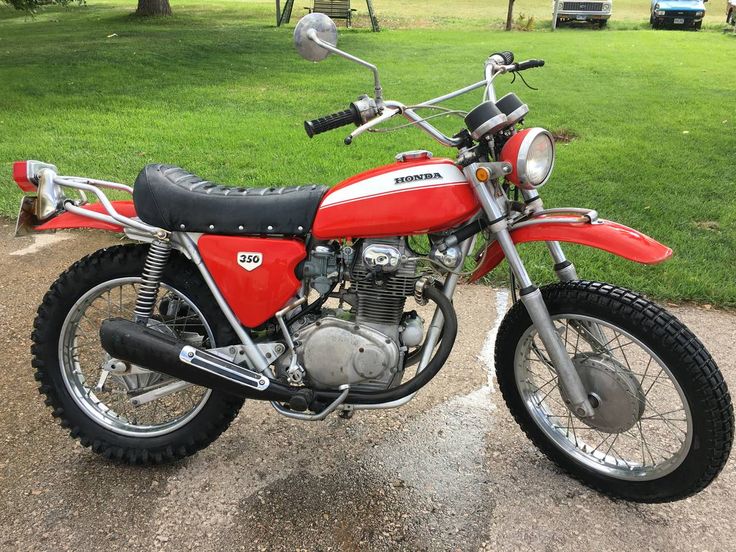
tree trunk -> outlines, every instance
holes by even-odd
[[[141,16],[167,16],[172,14],[171,8],[168,0],[138,0],[138,6],[135,14]]]
[[[513,5],[515,0],[508,0],[508,9],[505,29],[506,31],[510,31],[512,30],[513,22]]]

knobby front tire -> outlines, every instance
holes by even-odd
[[[574,361],[589,394],[595,386],[603,390],[600,406],[613,397],[618,400],[616,409],[607,411],[608,419],[598,418],[593,427],[569,413],[555,373],[522,303],[517,303],[506,316],[498,332],[495,355],[496,374],[503,397],[517,423],[535,445],[567,473],[605,494],[637,502],[665,502],[678,500],[701,491],[713,481],[725,465],[732,445],[734,420],[731,399],[721,373],[705,347],[685,325],[667,311],[634,292],[602,283],[576,281],[545,286],[542,291],[546,305]]]

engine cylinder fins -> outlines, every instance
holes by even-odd
[[[358,306],[356,320],[360,322],[393,325],[398,325],[402,317],[407,296],[413,295],[416,270],[416,263],[412,261],[403,264],[394,272],[389,275],[385,274],[377,274],[366,269],[364,265],[356,266],[353,271],[353,279],[358,299]]]
[[[406,259],[406,247],[402,238],[391,238],[387,239],[364,240],[361,253],[351,272],[351,280],[358,299],[356,318],[357,323],[379,324],[398,327],[403,313],[406,297],[413,294],[414,283],[416,274],[416,261]],[[391,272],[386,272],[384,266],[368,266],[364,259],[366,251],[369,262],[376,259],[377,254],[385,253],[393,257],[396,251],[401,257],[399,263],[391,263]]]

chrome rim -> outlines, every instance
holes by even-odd
[[[139,406],[133,406],[129,401],[134,395],[178,381],[166,375],[154,372],[125,376],[107,375],[102,366],[111,358],[100,345],[99,332],[101,322],[112,317],[120,317],[132,320],[140,278],[120,278],[103,283],[90,290],[77,301],[65,319],[60,335],[58,355],[62,376],[67,389],[74,400],[90,418],[99,424],[119,434],[138,437],[154,437],[173,432],[187,423],[201,411],[212,393],[209,389],[192,385],[172,394]],[[210,327],[195,304],[183,294],[172,287],[162,283],[149,326],[170,336],[182,337],[206,348],[214,347],[214,337]],[[168,314],[163,315],[168,305]]]
[[[682,389],[668,368],[649,347],[622,329],[602,320],[580,315],[562,314],[551,317],[583,381],[588,383],[586,390],[601,409],[607,401],[616,405],[617,412],[609,411],[615,423],[610,420],[596,422],[577,418],[566,406],[564,393],[560,388],[556,372],[534,326],[528,328],[517,345],[514,366],[516,383],[524,404],[534,421],[556,446],[571,458],[603,475],[625,480],[648,480],[660,478],[676,469],[686,457],[691,445],[693,435],[691,411]],[[591,389],[597,385],[603,390]]]

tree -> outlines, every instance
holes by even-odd
[[[160,16],[167,16],[172,14],[171,8],[168,0],[138,0],[138,6],[135,14],[141,16],[149,16],[153,15]]]
[[[516,0],[508,0],[508,9],[505,29],[506,31],[510,31],[512,30],[513,22],[513,9],[514,1]]]

